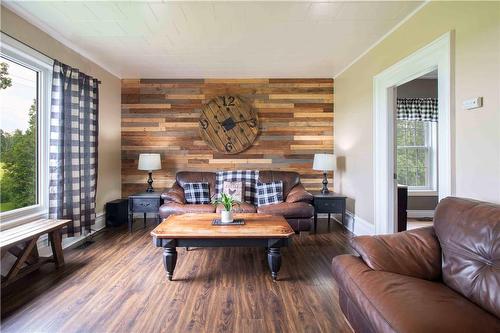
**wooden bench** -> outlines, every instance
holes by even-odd
[[[71,220],[42,219],[31,222],[0,232],[0,247],[2,260],[8,252],[18,258],[5,277],[3,275],[1,280],[2,288],[35,270],[45,263],[50,262],[55,262],[57,268],[64,265],[64,260],[62,248],[62,239],[61,232],[62,228],[69,224]],[[49,257],[40,257],[38,252],[37,243],[39,237],[44,234],[48,234],[52,250],[53,255]]]

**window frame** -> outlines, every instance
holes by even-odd
[[[49,198],[48,184],[49,172],[49,146],[50,124],[51,88],[53,60],[19,41],[2,32],[0,51],[1,56],[35,71],[38,73],[37,96],[38,98],[37,121],[37,193],[38,203],[34,205],[16,209],[6,212],[0,213],[0,223],[3,229],[26,223],[39,218],[44,218],[48,216]]]
[[[426,166],[428,170],[426,177],[426,186],[412,186],[408,185],[408,191],[410,196],[426,196],[437,195],[437,185],[438,181],[437,177],[438,173],[437,166],[437,122],[428,122],[426,121],[424,126],[425,130],[424,134],[425,144],[424,146],[419,146],[417,147],[429,148],[428,158],[428,162]],[[396,159],[397,161],[398,148],[403,148],[407,147],[409,148],[418,146],[398,146],[396,141]],[[397,172],[397,166],[396,169]]]

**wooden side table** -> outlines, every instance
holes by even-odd
[[[128,224],[129,232],[132,232],[133,216],[134,213],[144,213],[144,227],[146,227],[146,217],[147,213],[152,213],[156,214],[157,224],[161,223],[160,222],[160,218],[159,209],[162,203],[161,194],[160,192],[142,192],[131,195],[128,199],[129,209],[128,208],[129,215]]]
[[[314,218],[314,231],[316,234],[317,226],[317,219],[318,213],[328,213],[328,224],[330,224],[330,214],[341,214],[342,218],[343,225],[345,221],[346,207],[346,196],[344,196],[334,192],[331,192],[327,194],[322,194],[320,193],[314,194],[314,199],[313,204],[315,209]]]

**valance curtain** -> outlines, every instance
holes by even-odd
[[[435,98],[397,98],[397,120],[412,120],[423,121],[438,122],[438,100]]]
[[[97,175],[98,99],[98,80],[82,73],[77,69],[54,60],[53,70],[50,127],[49,186],[49,214],[51,218],[65,218],[70,219],[74,222],[68,226],[66,232],[69,237],[80,235],[85,230],[90,231],[91,225],[95,224],[95,206]]]

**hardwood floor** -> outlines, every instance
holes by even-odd
[[[433,221],[431,219],[430,221],[426,219],[420,219],[408,218],[407,221],[407,230],[411,230],[413,229],[431,226],[433,225]]]
[[[2,332],[214,332],[352,332],[338,305],[338,291],[330,270],[331,259],[336,255],[353,252],[346,242],[352,234],[333,221],[330,233],[325,230],[326,223],[319,223],[319,234],[294,236],[291,246],[282,250],[283,262],[277,283],[272,281],[263,248],[208,248],[180,249],[173,282],[168,281],[161,260],[161,249],[155,247],[149,234],[155,223],[149,221],[147,229],[138,229],[140,223],[136,223],[134,233],[130,236],[125,228],[107,230],[95,236],[95,243],[84,249],[73,249],[66,251],[66,266],[56,271],[51,264],[20,280],[2,291]]]

